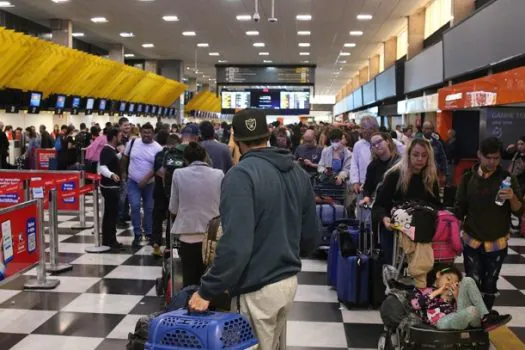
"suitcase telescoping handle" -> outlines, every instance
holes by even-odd
[[[373,240],[372,221],[372,210],[369,205],[365,204],[366,205],[360,205],[360,220],[361,228],[363,239],[363,243],[362,252],[366,252],[369,248],[371,253],[374,248]]]

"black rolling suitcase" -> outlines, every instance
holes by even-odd
[[[373,308],[376,309],[380,307],[385,298],[385,292],[386,288],[383,282],[383,266],[386,262],[384,258],[384,255],[380,249],[376,249],[374,242],[374,237],[372,227],[372,209],[368,206],[362,206],[360,209],[360,225],[362,232],[362,237],[367,237],[366,241],[370,242],[369,247],[365,247],[365,252],[368,248],[367,254],[369,257],[369,301]]]

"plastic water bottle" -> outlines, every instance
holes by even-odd
[[[503,206],[505,202],[505,199],[501,198],[501,190],[510,188],[511,186],[511,179],[510,177],[506,177],[506,179],[501,183],[500,190],[497,195],[495,200],[495,204],[496,204],[499,206]]]

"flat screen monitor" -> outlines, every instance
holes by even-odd
[[[130,103],[128,107],[128,110],[129,114],[134,114],[135,112],[135,105],[134,103]]]
[[[105,111],[107,107],[107,100],[103,99],[102,98],[99,102],[99,111]]]
[[[251,95],[250,91],[223,91],[221,96],[222,106],[223,109],[245,109],[250,107],[250,95]]]
[[[88,98],[86,102],[86,111],[92,111],[94,109],[95,99],[93,98]]]
[[[151,113],[152,115],[156,115],[157,113],[157,106],[154,106],[154,104],[151,108]]]
[[[119,112],[124,113],[126,110],[126,102],[120,102],[119,111]]]
[[[73,97],[72,102],[72,109],[78,109],[80,108],[81,98],[79,97]]]
[[[142,104],[138,104],[137,107],[137,114],[142,114],[144,110],[144,105]]]
[[[164,107],[159,107],[159,110],[158,115],[160,116],[164,116]]]
[[[40,108],[41,103],[42,99],[42,93],[38,92],[31,92],[30,95],[30,101],[29,106],[35,108]]]
[[[62,95],[58,95],[57,98],[55,106],[56,109],[64,109],[65,107],[66,100],[66,96]]]
[[[144,112],[147,116],[148,115],[150,114],[151,106],[149,105],[145,105]]]

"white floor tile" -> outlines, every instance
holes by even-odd
[[[58,227],[61,228],[71,228],[79,224],[79,222],[77,221],[65,221],[67,222],[62,222],[58,224]]]
[[[518,253],[514,250],[510,248],[508,248],[508,255],[518,255]]]
[[[512,315],[512,319],[507,326],[512,327],[525,327],[525,307],[508,307],[498,306],[494,308],[501,314],[508,314]]]
[[[135,253],[135,255],[151,255],[153,251],[153,250],[152,246],[147,245],[145,246]],[[145,241],[144,244],[146,244]],[[119,239],[118,237],[117,239]]]
[[[128,254],[91,254],[87,253],[72,262],[72,264],[100,265],[109,265],[116,266],[121,264],[132,256]]]
[[[16,333],[29,334],[39,327],[57,313],[56,311],[29,310],[17,309],[0,309],[0,332],[9,333]]]
[[[11,350],[42,350],[46,349],[59,350],[69,350],[73,349],[78,350],[95,350],[103,340],[103,338],[73,337],[68,336],[44,335],[33,334],[28,336],[14,346]]]
[[[510,246],[525,246],[525,238],[516,238],[514,237],[509,239],[508,244]]]
[[[523,264],[503,264],[500,274],[502,276],[525,276],[525,265]]]
[[[92,228],[88,228],[78,232],[78,233],[75,234],[78,236],[93,236],[93,230]]]
[[[59,276],[53,276],[49,278],[60,280],[60,283],[55,289],[42,291],[45,292],[53,292],[76,293],[85,293],[88,289],[101,280],[101,278],[87,277],[81,277]]]
[[[122,320],[112,331],[107,337],[113,339],[128,339],[128,334],[131,332],[129,331],[134,329],[137,322],[140,318],[145,315],[126,315]]]
[[[86,293],[81,295],[61,310],[67,312],[103,313],[108,314],[128,314],[140,301],[144,297],[140,296],[104,294],[98,294]]]
[[[516,290],[517,288],[515,287],[503,277],[499,277],[498,281],[497,282],[497,288],[500,290]]]
[[[157,266],[119,266],[105,276],[105,278],[124,279],[133,279],[150,280],[154,280],[158,278],[162,275],[162,268]]]
[[[64,215],[58,215],[57,218],[59,222],[62,222],[71,220],[76,218],[76,216]]]
[[[0,290],[0,304],[5,302],[7,300],[20,293],[20,291],[14,290]],[[1,324],[1,320],[0,322]]]
[[[342,311],[343,321],[346,323],[353,323],[376,324],[383,324],[378,310],[348,310],[346,307],[342,306]]]
[[[300,321],[288,321],[287,326],[287,346],[307,347],[332,348],[347,348],[347,342],[343,323],[304,322]]]
[[[61,242],[59,246],[59,252],[64,253],[85,253],[85,249],[93,246],[93,244],[79,243],[65,243]],[[49,249],[45,250],[49,252]]]
[[[298,285],[297,294],[296,292],[295,301],[304,302],[319,302],[332,303],[337,302],[337,296],[336,291],[332,289],[328,286],[312,285]]]
[[[303,259],[302,262],[302,271],[307,272],[326,272],[327,270],[326,265],[326,261]]]
[[[73,236],[71,235],[69,235],[59,234],[58,237],[59,242],[62,242],[67,239]],[[45,242],[48,243],[50,242],[50,236],[49,234],[45,234]]]
[[[156,287],[154,287],[145,295],[148,296],[157,296]]]

